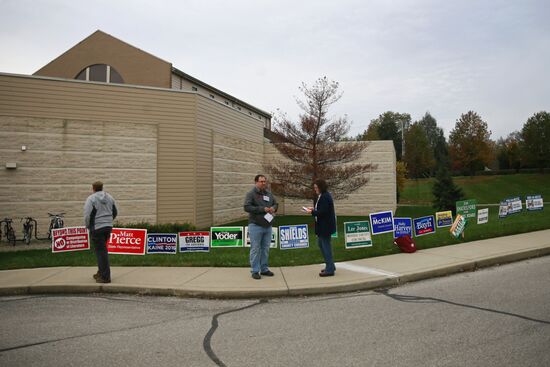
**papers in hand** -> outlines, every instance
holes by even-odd
[[[266,213],[264,216],[264,217],[269,223],[272,222],[272,221],[274,217],[271,213]]]

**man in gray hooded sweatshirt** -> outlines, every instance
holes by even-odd
[[[111,278],[108,254],[106,245],[110,237],[113,225],[113,221],[116,217],[118,213],[115,201],[111,195],[103,191],[103,184],[100,180],[92,184],[93,193],[87,198],[84,207],[84,214],[85,224],[90,232],[91,242],[94,247],[98,264],[98,272],[93,276],[97,283],[111,283]]]

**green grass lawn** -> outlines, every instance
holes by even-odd
[[[502,200],[509,197],[518,196],[524,197],[525,195],[540,194],[547,200],[550,198],[550,174],[517,174],[515,175],[489,176],[462,176],[453,178],[455,184],[462,188],[466,199],[476,199],[478,204],[485,203],[492,203],[497,204]],[[433,198],[431,190],[434,180],[432,177],[427,179],[411,180],[407,180],[403,191],[400,198],[400,204],[408,204],[431,205]]]
[[[489,223],[481,225],[471,223],[466,227],[464,240],[458,240],[451,236],[447,228],[437,228],[435,234],[427,235],[416,238],[417,248],[422,249],[475,240],[521,233],[550,228],[550,211],[526,212],[515,214],[503,219],[498,219],[498,207],[489,207]],[[144,256],[110,255],[111,266],[213,266],[244,267],[248,266],[248,248],[216,248],[207,253],[187,253],[172,255],[149,254]],[[48,250],[29,250],[31,251],[10,252],[0,254],[0,269],[8,269],[62,266],[96,266],[96,261],[92,251],[85,251],[53,254]],[[313,230],[313,220],[306,216],[285,216],[278,218],[277,225],[292,224],[309,224],[310,248],[288,250],[272,249],[270,253],[270,266],[287,266],[322,263],[323,259],[318,248]],[[345,249],[343,235],[343,222],[365,220],[363,216],[339,216],[338,221],[338,238],[333,240],[333,245],[335,261],[344,261],[398,253],[398,249],[393,245],[392,234],[372,235],[373,247]],[[416,217],[433,214],[433,209],[424,206],[399,207],[395,216]],[[232,223],[234,225],[246,225],[244,221]]]
[[[489,211],[489,224],[478,225],[473,221],[466,227],[464,239],[456,239],[450,235],[448,228],[437,228],[435,234],[427,235],[416,238],[417,248],[422,249],[476,240],[546,229],[550,228],[550,211],[546,209],[541,211],[531,212],[524,211],[502,219],[498,218],[498,206],[490,206]],[[545,198],[550,197],[550,175],[522,174],[523,175],[460,177],[454,179],[466,192],[466,199],[477,199],[479,209],[485,207],[480,203],[496,203],[505,198],[512,196],[524,196],[528,194],[540,194]],[[187,253],[172,255],[153,254],[144,256],[110,255],[111,266],[211,266],[248,267],[248,248],[216,248],[207,253]],[[85,251],[53,254],[48,250],[32,250],[28,251],[0,253],[0,269],[10,269],[61,266],[96,266],[96,261],[92,251]],[[274,267],[322,263],[323,260],[317,245],[313,229],[313,219],[309,216],[283,216],[277,218],[276,225],[309,224],[310,248],[288,250],[272,249],[270,253],[270,265]],[[343,222],[367,220],[365,216],[338,216],[338,239],[333,239],[334,257],[337,262],[385,255],[400,252],[393,244],[392,233],[372,236],[373,247],[345,249],[343,235]],[[422,205],[431,201],[431,180],[408,181],[401,199],[410,206],[400,206],[394,216],[413,218],[434,214],[434,209],[429,205]],[[247,225],[244,220],[226,225]]]

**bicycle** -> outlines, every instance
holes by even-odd
[[[21,218],[21,220],[25,219],[25,223],[23,223],[23,240],[25,244],[29,245],[32,238],[33,227],[34,229],[34,235],[36,239],[37,237],[37,221],[31,217],[24,217],[26,218]]]
[[[4,220],[0,221],[0,242],[2,237],[1,224],[4,223],[4,229],[6,238],[8,242],[9,245],[11,242],[13,246],[15,246],[16,240],[16,236],[15,231],[12,226],[13,222],[11,218],[4,218]]]
[[[50,217],[50,223],[48,233],[48,239],[52,239],[52,230],[54,229],[61,228],[65,227],[64,226],[63,216],[67,213],[61,213],[57,214],[47,213]]]

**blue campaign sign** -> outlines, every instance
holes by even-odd
[[[308,248],[309,246],[308,228],[307,224],[302,224],[298,225],[280,226],[279,229],[279,242],[281,250],[285,249]]]
[[[433,216],[428,216],[417,218],[416,217],[413,221],[415,234],[416,237],[429,234],[435,233],[435,225],[434,216],[432,215]]]
[[[404,237],[402,236],[408,235],[413,238],[412,223],[412,219],[410,218],[398,217],[394,217],[394,238]]]
[[[393,211],[384,211],[386,212],[370,213],[370,218],[372,229],[372,234],[380,234],[394,231],[393,218]]]
[[[177,234],[152,233],[147,235],[147,254],[176,254],[177,248]]]

